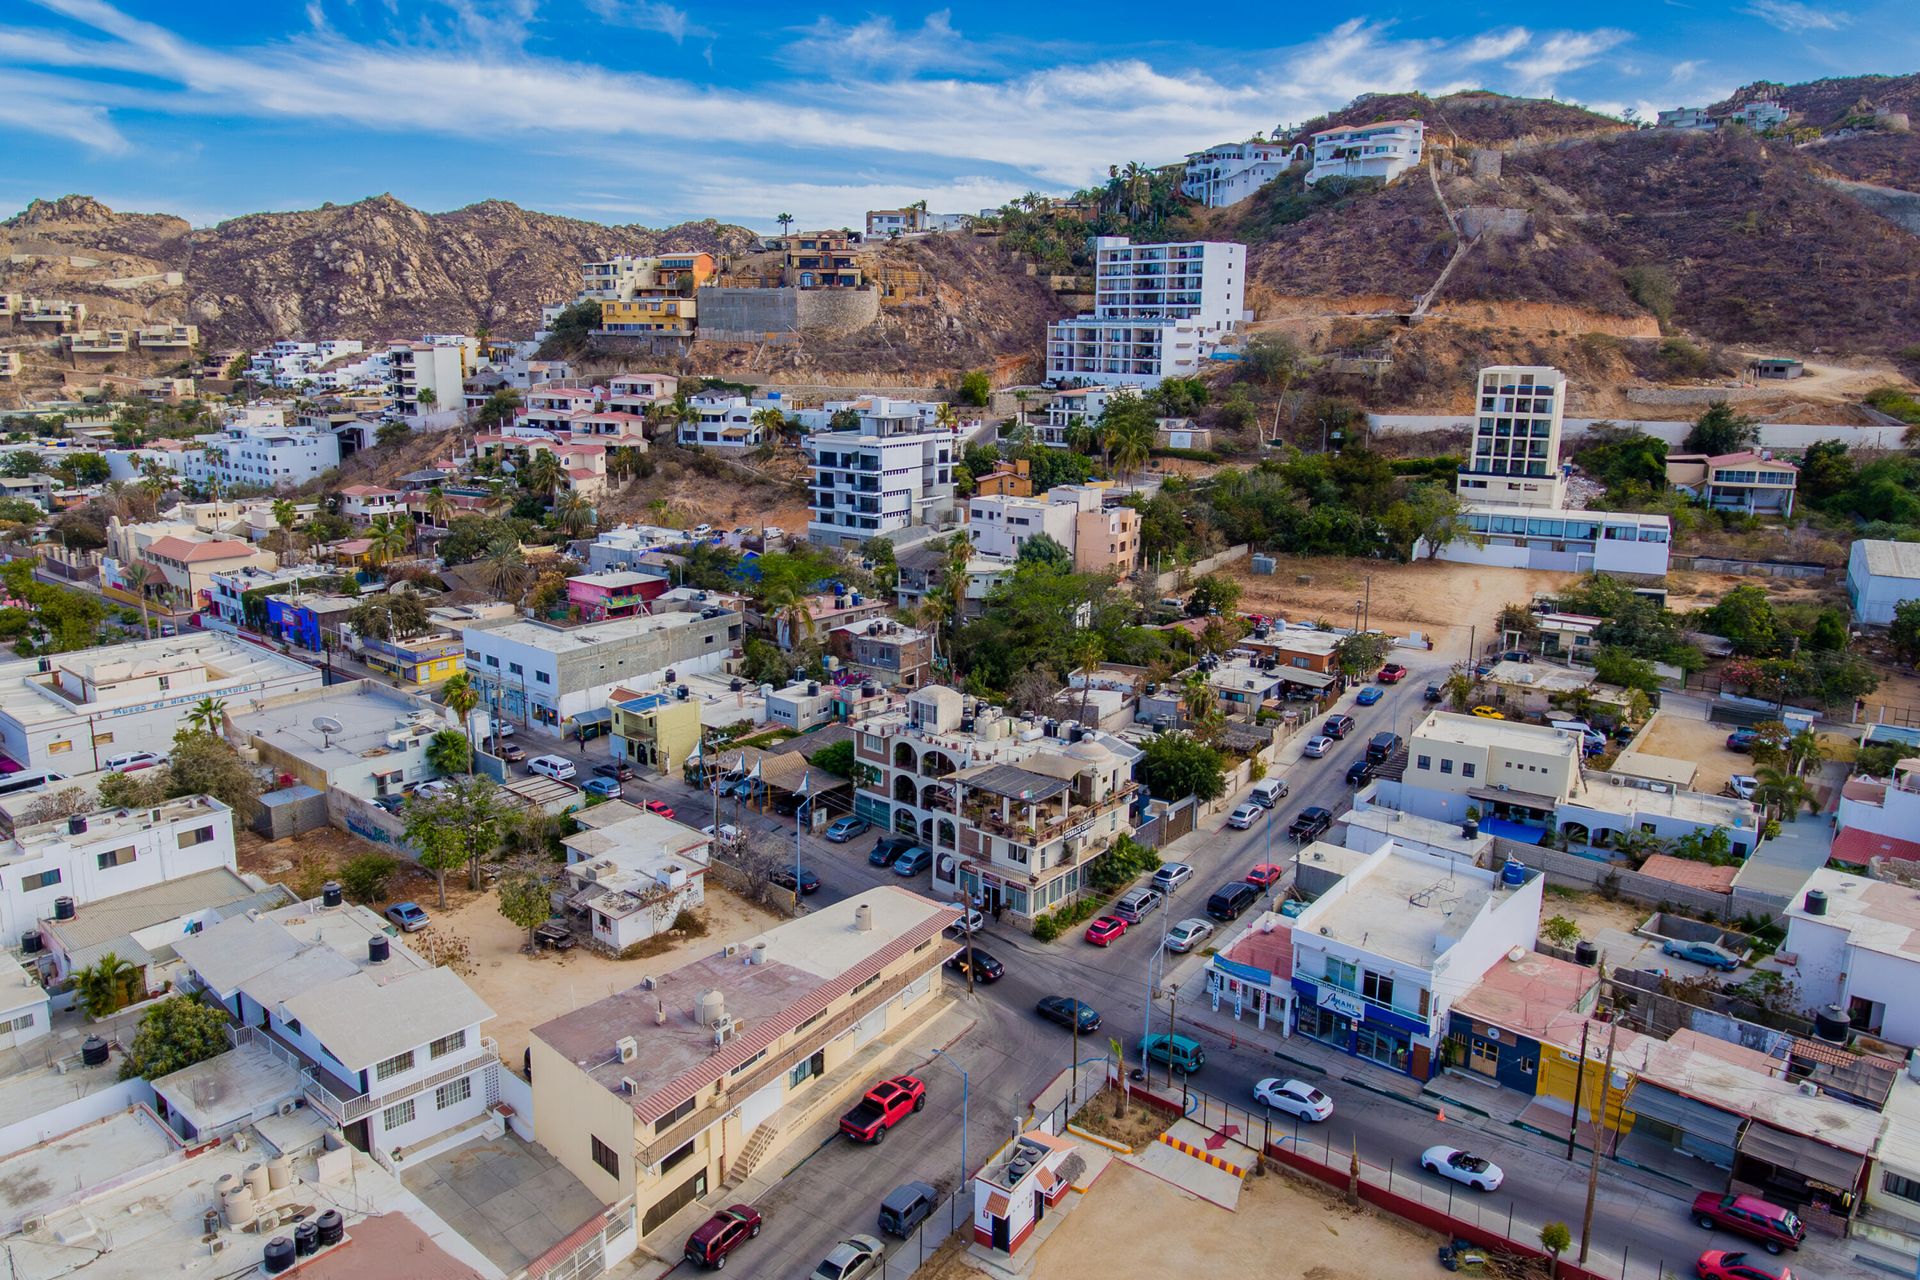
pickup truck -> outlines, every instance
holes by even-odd
[[[921,1110],[925,1105],[925,1085],[917,1077],[902,1075],[883,1081],[870,1089],[857,1105],[841,1118],[840,1131],[856,1141],[876,1145],[884,1140],[887,1131],[911,1113]]]

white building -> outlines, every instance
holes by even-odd
[[[421,341],[394,343],[387,348],[388,392],[398,415],[409,418],[464,407],[464,380],[469,373],[475,344],[473,339],[458,335],[431,335]],[[423,393],[431,393],[430,399],[423,400]]]
[[[427,1154],[442,1141],[471,1133],[498,1093],[496,1048],[479,1030],[494,1012],[449,969],[433,966],[416,954],[368,907],[341,904],[336,887],[327,896],[260,914],[234,917],[176,942],[175,950],[189,968],[182,987],[206,991],[242,1027],[302,1063],[305,1100],[355,1147],[380,1154],[391,1168]]]
[[[1465,502],[1557,508],[1563,505],[1560,452],[1567,385],[1564,375],[1553,367],[1495,366],[1480,369],[1477,382],[1477,415],[1471,458],[1458,476],[1457,489]]]
[[[1777,102],[1769,99],[1759,99],[1734,109],[1728,115],[1728,120],[1740,123],[1756,132],[1764,132],[1785,125],[1791,117],[1791,112]]]
[[[1884,626],[1891,624],[1896,609],[1903,602],[1920,598],[1920,545],[1887,540],[1859,539],[1852,543],[1848,560],[1847,591],[1856,621],[1865,625]]]
[[[24,768],[56,771],[63,774],[97,771],[106,758],[138,751],[168,754],[187,708],[205,698],[217,699],[237,711],[253,700],[321,686],[322,672],[302,662],[217,631],[146,640],[47,657],[0,662],[0,751]]]
[[[364,679],[263,700],[249,707],[229,709],[230,737],[258,753],[262,763],[324,793],[331,787],[365,800],[401,794],[405,785],[433,778],[439,773],[427,763],[426,752],[436,732],[457,727],[457,717],[431,702]]]
[[[1049,325],[1047,375],[1051,381],[1155,385],[1166,377],[1194,374],[1211,347],[1245,320],[1245,245],[1216,242],[1133,245],[1127,237],[1096,237],[1095,312]]]
[[[1044,533],[1071,554],[1074,548],[1075,528],[1079,508],[1076,502],[1051,501],[1048,496],[1039,498],[996,495],[968,499],[967,528],[976,551],[985,555],[1017,560],[1021,546]]]
[[[1920,915],[1913,887],[1822,868],[1813,872],[1800,899],[1786,907],[1787,937],[1780,950],[1793,961],[1785,968],[1809,1007],[1839,1004],[1855,1030],[1903,1046],[1920,1046],[1920,1005],[1912,997],[1920,985]]]
[[[862,414],[860,430],[815,432],[805,443],[812,464],[809,540],[826,545],[857,545],[874,536],[915,525],[937,523],[949,517],[954,501],[953,463],[956,449],[954,432],[928,426],[907,405],[876,397],[871,411]]]
[[[1709,115],[1705,107],[1683,107],[1659,111],[1656,118],[1656,127],[1663,129],[1702,131],[1711,131],[1717,128],[1718,121]]]
[[[699,830],[618,800],[578,814],[583,829],[563,840],[567,859],[564,888],[555,891],[555,909],[587,919],[593,940],[615,953],[671,928],[680,911],[698,909],[703,903],[710,839]]]
[[[1318,132],[1313,135],[1313,165],[1304,179],[1309,188],[1327,177],[1374,178],[1389,182],[1421,163],[1424,139],[1424,124],[1418,120],[1394,120],[1355,126],[1344,126]]]
[[[1224,144],[1188,154],[1181,187],[1182,194],[1211,207],[1228,207],[1246,199],[1281,173],[1306,159],[1306,148],[1302,145],[1287,146],[1284,142],[1256,140]]]
[[[246,485],[275,491],[296,488],[340,466],[340,440],[333,432],[271,426],[238,426],[200,438],[201,450],[185,454],[184,474],[188,480],[203,487],[216,482],[223,490]]]
[[[1069,448],[1070,432],[1076,427],[1093,428],[1113,400],[1142,394],[1143,384],[1116,383],[1105,385],[1062,389],[1051,393],[1036,430],[1039,443],[1049,447]]]
[[[771,723],[804,732],[832,720],[833,691],[831,686],[823,687],[818,681],[801,681],[767,694],[765,700],[767,720]]]
[[[752,401],[737,395],[712,394],[691,397],[689,404],[695,415],[694,420],[679,423],[677,442],[685,447],[737,450],[752,450],[766,442],[765,434],[754,418],[762,409],[779,407],[778,402]]]

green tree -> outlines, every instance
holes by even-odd
[[[1759,805],[1784,819],[1790,820],[1804,806],[1813,811],[1818,812],[1818,796],[1805,779],[1793,771],[1769,765],[1756,765],[1755,773],[1756,785],[1753,800]]]
[[[106,1018],[140,997],[135,987],[141,972],[140,967],[108,950],[94,964],[75,972],[74,979],[80,1000],[90,1018],[97,1020]]]
[[[365,639],[380,641],[405,640],[425,633],[432,624],[425,605],[420,597],[409,592],[384,592],[362,597],[347,613],[347,622],[355,634]]]
[[[468,853],[462,833],[456,825],[463,815],[460,806],[448,799],[439,798],[423,799],[416,794],[408,799],[403,809],[403,834],[419,865],[434,875],[438,894],[438,907],[443,910],[447,909],[446,874],[463,864]],[[438,745],[440,738],[452,732],[443,730],[432,745]],[[429,764],[434,763],[430,745]]]
[[[756,637],[750,637],[745,641],[741,675],[752,684],[771,684],[777,688],[784,687],[790,678],[792,670],[789,660],[773,642]]]
[[[1827,607],[1819,610],[1807,634],[1806,645],[1809,650],[1823,652],[1838,652],[1846,649],[1851,640],[1846,612],[1837,608]]]
[[[863,544],[861,551],[864,560],[871,562],[875,591],[884,596],[891,597],[896,593],[899,576],[899,570],[894,546],[890,539],[875,536]]]
[[[1446,545],[1458,541],[1480,546],[1486,538],[1470,530],[1466,506],[1448,486],[1431,480],[1423,480],[1410,485],[1403,497],[1389,505],[1382,514],[1381,521],[1386,538],[1400,559],[1411,560],[1423,539],[1430,557],[1436,557]]]
[[[498,908],[503,916],[527,931],[527,951],[537,953],[534,931],[551,915],[551,895],[552,873],[547,867],[532,859],[522,859],[508,873],[501,876],[497,884]]]
[[[1920,598],[1900,602],[1895,608],[1888,633],[1889,641],[1896,655],[1904,663],[1910,666],[1920,662]]]
[[[218,735],[224,727],[227,706],[224,700],[208,697],[199,700],[187,711],[185,721],[189,729],[211,735]]]
[[[1714,605],[1702,613],[1701,622],[1705,629],[1728,640],[1741,655],[1762,655],[1774,652],[1779,646],[1776,613],[1765,589],[1754,584],[1742,584],[1732,589]]]
[[[1557,1277],[1559,1257],[1572,1245],[1572,1236],[1567,1225],[1558,1221],[1545,1224],[1539,1231],[1539,1237],[1542,1247],[1551,1257],[1550,1277]]]
[[[1369,676],[1380,669],[1392,649],[1392,638],[1381,632],[1365,631],[1347,635],[1337,642],[1333,656],[1336,669],[1350,678],[1361,678]]]
[[[224,1052],[230,1047],[227,1035],[228,1021],[224,1009],[203,1003],[196,996],[174,995],[158,1001],[144,1013],[122,1059],[119,1078],[155,1080]]]
[[[1211,615],[1232,616],[1244,591],[1238,582],[1223,575],[1209,573],[1194,582],[1187,603],[1187,610],[1190,615],[1198,617]]]
[[[775,620],[784,631],[786,647],[796,646],[811,638],[814,628],[811,602],[821,583],[832,575],[832,566],[811,551],[769,552],[759,558],[760,580],[751,590],[764,616]]]
[[[1219,751],[1182,731],[1158,734],[1144,745],[1142,758],[1137,766],[1139,778],[1154,796],[1173,802],[1193,795],[1206,802],[1216,799],[1225,793],[1224,758]]]
[[[461,727],[461,737],[467,741],[468,752],[464,770],[471,775],[473,771],[471,732],[471,715],[480,703],[480,694],[473,686],[470,676],[463,671],[452,676],[441,686],[441,701],[455,714]]]
[[[364,904],[377,901],[385,896],[388,884],[399,865],[395,858],[375,851],[356,856],[342,865],[338,878],[344,893],[351,901]]]
[[[1660,678],[1651,663],[1621,648],[1611,647],[1601,649],[1595,654],[1594,663],[1595,678],[1602,683],[1654,693],[1660,689]]]
[[[111,475],[110,465],[105,457],[97,452],[85,451],[67,455],[56,467],[56,473],[62,475],[75,485],[84,486],[102,484],[108,481]]]
[[[13,479],[26,479],[40,472],[42,467],[42,462],[39,454],[25,449],[5,454],[0,460],[0,474]]]
[[[519,540],[502,537],[489,546],[480,571],[481,580],[495,599],[517,603],[526,583],[527,566]]]
[[[540,350],[543,358],[580,353],[590,345],[594,331],[602,325],[602,309],[599,300],[588,299],[569,304],[547,328],[548,336]]]
[[[1842,493],[1853,485],[1856,478],[1856,468],[1850,456],[1849,446],[1844,441],[1830,440],[1817,442],[1809,447],[1802,458],[1796,488],[1805,501],[1821,503]]]
[[[368,530],[369,545],[368,554],[370,562],[377,566],[388,564],[406,554],[411,545],[413,528],[410,520],[403,516],[374,515]]]
[[[499,847],[509,812],[500,797],[499,788],[487,777],[471,777],[454,783],[452,790],[441,797],[458,827],[469,872],[469,887],[476,892],[482,888],[482,860]]]
[[[991,401],[992,385],[988,374],[981,370],[973,370],[963,375],[955,399],[956,403],[977,407],[984,407]]]
[[[394,420],[383,423],[375,432],[375,442],[377,447],[393,447],[409,439],[413,434],[411,428],[403,421]]]
[[[449,776],[468,772],[471,761],[472,745],[467,735],[457,730],[444,729],[437,732],[429,743],[425,755],[426,761],[439,775]]]
[[[1712,456],[1737,452],[1751,447],[1758,440],[1758,426],[1754,419],[1735,413],[1725,401],[1715,401],[1695,422],[1685,439],[1684,452],[1705,454]]]
[[[551,511],[555,524],[570,537],[578,538],[593,528],[595,523],[594,508],[584,495],[573,489],[558,498]]]
[[[857,761],[852,740],[847,739],[822,747],[807,757],[809,764],[835,776],[852,779]]]
[[[211,734],[188,730],[177,734],[166,766],[152,772],[151,782],[161,788],[167,798],[209,794],[234,811],[236,825],[250,823],[263,785],[263,771],[247,763],[227,741]]]
[[[1120,480],[1125,484],[1149,458],[1156,438],[1157,424],[1145,402],[1135,397],[1126,397],[1109,403],[1109,411],[1117,404],[1123,408],[1108,421],[1108,414],[1103,411],[1100,432],[1102,448]]]
[[[137,597],[140,616],[146,638],[151,639],[152,635],[151,621],[148,611],[148,598],[146,589],[151,573],[151,566],[143,561],[137,561],[122,567],[121,576],[125,588]]]
[[[1036,563],[1071,569],[1073,557],[1069,549],[1047,534],[1041,533],[1031,537],[1018,548],[1017,561],[1027,563]]]
[[[1239,367],[1248,378],[1284,393],[1303,367],[1304,357],[1298,345],[1291,339],[1282,334],[1269,332],[1258,335],[1247,341]]]

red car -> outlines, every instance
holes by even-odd
[[[650,800],[644,805],[647,810],[661,817],[671,819],[676,816],[675,810],[664,802],[659,800]]]
[[[856,1141],[876,1145],[883,1141],[888,1130],[909,1114],[925,1107],[925,1085],[917,1077],[902,1075],[884,1081],[870,1089],[858,1104],[841,1118],[840,1131]]]
[[[1732,1193],[1700,1192],[1693,1203],[1693,1218],[1702,1229],[1723,1229],[1759,1241],[1769,1253],[1778,1254],[1785,1249],[1798,1249],[1806,1234],[1805,1227],[1791,1210],[1754,1196]]]
[[[1103,915],[1094,920],[1086,930],[1085,937],[1088,942],[1104,947],[1125,934],[1129,926],[1125,920],[1113,915]]]
[[[692,1264],[717,1270],[725,1268],[727,1255],[747,1240],[757,1236],[762,1226],[762,1217],[752,1206],[737,1204],[718,1211],[690,1236],[684,1250],[684,1258]]]
[[[1254,866],[1242,877],[1244,881],[1264,890],[1276,883],[1283,877],[1283,867],[1262,863]]]
[[[1793,1273],[1787,1266],[1775,1264],[1761,1264],[1742,1252],[1724,1251],[1709,1251],[1702,1254],[1696,1264],[1696,1274],[1703,1280],[1793,1280]]]
[[[1395,663],[1387,663],[1380,671],[1377,678],[1379,683],[1391,685],[1397,683],[1405,678],[1409,672],[1403,665]]]

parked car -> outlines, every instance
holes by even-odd
[[[1686,942],[1670,940],[1662,944],[1662,953],[1730,973],[1739,967],[1740,960],[1729,951],[1714,944],[1700,941],[1690,941]]]
[[[449,781],[442,779],[435,779],[419,783],[411,794],[422,799],[430,800],[450,793],[453,789],[453,784]]]
[[[984,927],[985,917],[978,908],[968,908],[947,927],[945,932],[949,937],[958,938],[967,937],[977,933]]]
[[[574,764],[564,757],[556,755],[543,755],[529,758],[525,764],[528,774],[537,774],[561,781],[569,781],[576,775],[577,770]]]
[[[966,977],[971,969],[971,976],[977,983],[986,984],[996,981],[1003,976],[1005,971],[1002,963],[986,951],[971,946],[963,948],[947,961],[947,966]]]
[[[791,866],[784,866],[770,872],[768,878],[771,883],[790,892],[795,889],[795,869]],[[821,886],[820,878],[802,865],[799,870],[799,892],[803,895],[808,895],[818,892]]]
[[[1294,841],[1303,843],[1316,838],[1331,828],[1334,818],[1330,810],[1319,806],[1312,806],[1299,811],[1288,828],[1288,834]]]
[[[1155,888],[1142,887],[1130,890],[1115,902],[1112,914],[1131,924],[1137,924],[1159,907],[1163,899],[1163,894]]]
[[[1223,922],[1231,922],[1257,901],[1260,890],[1246,881],[1234,881],[1223,886],[1210,896],[1205,909],[1208,916]]]
[[[761,1215],[750,1205],[737,1204],[718,1211],[691,1234],[682,1255],[691,1264],[716,1270],[724,1269],[728,1255],[748,1240],[758,1235],[762,1225]]]
[[[1363,785],[1373,774],[1373,765],[1364,759],[1357,759],[1350,764],[1345,776],[1345,781],[1347,786],[1356,788]]]
[[[929,869],[932,863],[932,852],[921,846],[914,846],[900,855],[893,864],[894,874],[904,877],[911,877]]]
[[[881,1082],[869,1089],[860,1101],[841,1118],[840,1131],[856,1141],[876,1145],[884,1140],[886,1132],[910,1114],[925,1107],[925,1086],[919,1078],[909,1075],[901,1075]]]
[[[1127,921],[1115,915],[1107,914],[1098,917],[1090,923],[1084,934],[1085,940],[1097,946],[1105,947],[1124,935],[1129,926]]]
[[[1177,862],[1165,863],[1156,870],[1151,880],[1152,887],[1163,894],[1168,894],[1193,875],[1193,868],[1188,864]]]
[[[1753,728],[1738,728],[1728,735],[1725,745],[1728,750],[1744,754],[1751,754],[1759,735]]]
[[[673,819],[676,815],[676,810],[662,800],[648,800],[644,807],[649,812],[664,818]]]
[[[1376,686],[1369,685],[1361,688],[1356,695],[1356,704],[1360,706],[1372,706],[1380,701],[1384,695],[1384,690]]]
[[[493,725],[492,736],[498,739],[507,739],[515,736],[517,731],[515,726],[509,722],[496,720]]]
[[[1382,668],[1377,677],[1381,683],[1390,685],[1398,683],[1408,675],[1408,671],[1403,665],[1396,663],[1387,663]]]
[[[1342,739],[1352,732],[1355,726],[1355,722],[1352,716],[1344,714],[1335,714],[1328,717],[1323,726],[1323,734],[1329,738]]]
[[[880,1273],[884,1245],[878,1239],[865,1235],[856,1235],[839,1242],[811,1274],[810,1280],[865,1280]]]
[[[1382,731],[1372,736],[1365,750],[1365,758],[1369,764],[1382,764],[1388,761],[1402,745],[1402,740],[1398,734],[1390,731]]]
[[[1505,661],[1526,664],[1534,662],[1533,656],[1529,652],[1519,649],[1508,649],[1501,654],[1501,659]]]
[[[1769,1253],[1778,1254],[1787,1249],[1798,1249],[1805,1237],[1805,1227],[1793,1211],[1751,1195],[1704,1191],[1697,1194],[1692,1207],[1694,1221],[1704,1229],[1723,1229],[1758,1241]]]
[[[926,1218],[932,1213],[939,1201],[939,1193],[931,1184],[912,1180],[889,1193],[879,1206],[878,1225],[881,1231],[904,1239]]]
[[[1426,1148],[1421,1157],[1421,1164],[1424,1169],[1477,1190],[1489,1192],[1497,1190],[1504,1180],[1504,1172],[1489,1160],[1466,1151],[1442,1145]]]
[[[1310,737],[1303,746],[1303,756],[1307,758],[1322,758],[1334,747],[1336,738],[1322,734]]]
[[[1206,1061],[1205,1051],[1194,1039],[1180,1035],[1153,1034],[1143,1038],[1139,1046],[1143,1060],[1168,1065],[1184,1074],[1189,1074],[1202,1068]]]
[[[430,922],[427,912],[411,900],[390,905],[384,913],[385,918],[405,932],[413,932],[426,928]]]
[[[876,840],[874,848],[875,853],[885,852],[886,861],[875,865],[889,865],[901,855],[918,843],[916,837],[899,835],[883,835]]]
[[[1444,694],[1439,684],[1430,682],[1426,687],[1423,693],[1423,701],[1430,703],[1436,703],[1442,701]]]
[[[897,848],[891,847],[884,842],[879,842],[870,850],[867,861],[871,867],[889,867],[903,854],[910,851],[915,846],[909,845]]]
[[[1283,778],[1267,777],[1255,783],[1248,793],[1248,801],[1269,809],[1277,807],[1279,801],[1287,797],[1291,791],[1289,785]]]
[[[1322,1122],[1333,1114],[1333,1103],[1330,1097],[1320,1090],[1302,1081],[1291,1079],[1267,1078],[1258,1082],[1254,1089],[1255,1100],[1277,1110],[1311,1122]]]
[[[1487,705],[1477,705],[1471,708],[1470,714],[1476,717],[1492,720],[1505,720],[1506,716],[1494,707]]]
[[[1260,805],[1249,801],[1241,803],[1232,810],[1226,821],[1227,827],[1238,830],[1244,830],[1249,828],[1265,814],[1266,810]]]
[[[376,797],[373,802],[376,806],[391,814],[398,815],[404,806],[407,799],[407,795],[394,794]]]
[[[1036,1013],[1042,1018],[1072,1030],[1076,1017],[1079,1023],[1079,1031],[1084,1034],[1097,1030],[1101,1023],[1100,1015],[1093,1007],[1070,997],[1051,995],[1041,998],[1036,1005]]]
[[[863,834],[871,828],[871,824],[866,818],[851,815],[837,820],[829,826],[824,836],[831,843],[846,843]]]
[[[595,776],[611,778],[617,781],[631,780],[635,775],[630,765],[624,761],[616,761],[609,763],[604,763],[594,766],[592,771]]]
[[[722,823],[717,826],[710,824],[702,827],[702,833],[726,847],[735,844],[742,838],[741,830],[732,824]]]
[[[513,743],[501,743],[494,748],[493,754],[498,758],[510,764],[523,763],[527,758],[527,754],[524,749]]]
[[[1757,793],[1759,783],[1757,777],[1753,775],[1735,774],[1730,776],[1726,789],[1727,793],[1737,798],[1752,801]]]
[[[1180,920],[1167,931],[1164,942],[1169,950],[1180,953],[1190,952],[1193,948],[1212,935],[1215,927],[1210,921],[1195,917]]]
[[[583,786],[583,790],[589,794],[609,798],[620,798],[623,794],[620,782],[613,777],[595,777],[588,780]]]
[[[1284,869],[1278,865],[1263,863],[1254,865],[1243,877],[1245,882],[1264,890],[1278,882],[1284,876]]]
[[[1696,1261],[1696,1275],[1702,1280],[1794,1280],[1794,1272],[1783,1264],[1764,1264],[1739,1251],[1706,1251]]]
[[[108,757],[102,763],[101,767],[103,771],[130,772],[156,766],[165,762],[165,758],[147,750]]]

